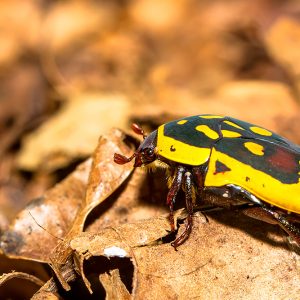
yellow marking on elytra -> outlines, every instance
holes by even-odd
[[[241,137],[241,134],[240,133],[228,130],[221,130],[221,132],[224,138],[234,138]]]
[[[252,142],[245,142],[244,145],[250,152],[256,155],[262,156],[263,154],[264,156],[264,147],[256,143]]]
[[[226,120],[223,122],[229,125],[239,129],[243,130],[245,129],[236,124],[230,121]]]
[[[300,182],[294,183],[293,184],[283,183],[262,171],[255,169],[249,165],[231,157],[228,155],[220,152],[213,148],[211,154],[204,184],[207,188],[211,186],[216,187],[225,186],[229,184],[233,184],[243,188],[258,198],[270,204],[292,212],[300,214],[300,203],[299,199],[300,191]],[[223,163],[231,169],[225,176],[221,173],[214,174],[214,172],[216,161],[219,161]],[[245,176],[251,178],[251,180],[245,181]]]
[[[216,115],[203,115],[199,116],[201,118],[208,119],[223,118],[224,118],[224,116]]]
[[[181,120],[177,122],[178,125],[182,125],[186,123],[187,122],[189,121],[186,120]]]
[[[210,128],[209,126],[205,125],[197,125],[195,129],[200,132],[204,133],[205,135],[211,139],[215,139],[214,140],[219,138],[219,134],[215,131]]]
[[[273,133],[268,130],[260,127],[255,126],[251,126],[249,129],[253,132],[260,135],[267,136],[271,136],[272,134]]]
[[[160,125],[158,129],[157,143],[158,153],[161,156],[172,161],[189,165],[196,166],[200,165],[206,162],[209,158],[211,150],[210,148],[204,148],[192,146],[179,141],[172,138],[164,135],[164,125]]]

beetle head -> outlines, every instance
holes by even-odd
[[[144,140],[143,141],[138,148],[133,154],[132,156],[128,157],[126,157],[120,154],[116,153],[114,155],[114,162],[118,164],[124,164],[129,162],[133,159],[135,158],[135,160],[134,167],[138,167],[146,165],[156,160],[157,158],[156,150],[157,138],[157,132],[156,130],[154,131],[148,136],[144,133],[143,129],[136,124],[132,124],[132,128],[134,132],[138,134],[143,136]]]

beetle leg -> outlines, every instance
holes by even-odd
[[[290,222],[283,216],[279,213],[271,209],[266,207],[262,207],[263,210],[268,213],[287,234],[295,240],[295,241],[298,245],[300,248],[300,229]]]
[[[278,223],[274,218],[274,217],[270,215],[271,214],[267,212],[261,207],[249,207],[251,208],[246,208],[241,211],[245,214],[245,215],[255,219],[263,221],[270,224],[277,225]]]
[[[205,170],[206,165],[202,166],[201,166],[193,168],[193,176],[195,180],[197,187],[199,193],[201,194],[204,188],[204,184]]]
[[[253,217],[267,222],[272,224],[276,223],[277,224],[291,237],[292,237],[299,246],[300,248],[300,229],[293,224],[286,218],[281,214],[267,207],[263,204],[263,202],[247,191],[239,187],[234,185],[230,185],[233,190],[242,195],[243,195],[254,204],[259,205],[259,206],[263,212],[258,212],[258,210],[255,211],[253,207],[252,216],[250,211],[248,211],[248,214]],[[247,214],[247,211],[245,211],[245,214]]]
[[[193,190],[193,186],[192,175],[189,171],[184,174],[184,183],[185,193],[186,207],[188,214],[186,227],[183,233],[173,242],[171,244],[175,249],[183,243],[189,236],[192,230],[193,222],[193,217],[192,219],[193,213],[193,208],[195,195]]]
[[[261,220],[270,224],[276,224],[280,226],[286,233],[294,239],[299,246],[300,246],[300,229],[288,220],[288,218],[273,210],[264,206],[260,207],[258,207],[248,208],[244,210],[243,209],[243,213],[251,217],[256,219]]]
[[[184,171],[184,168],[180,166],[177,168],[176,169],[175,173],[173,176],[173,180],[167,196],[167,204],[169,207],[170,211],[169,218],[172,232],[173,231],[175,230],[174,221],[174,217],[173,213],[174,209],[174,205],[178,192],[180,189],[182,184],[182,180]]]

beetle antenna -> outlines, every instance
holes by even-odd
[[[114,162],[121,165],[124,164],[125,164],[131,161],[136,155],[136,154],[135,152],[132,156],[128,157],[125,156],[121,154],[115,153],[114,156]]]
[[[121,165],[125,164],[129,162],[135,158],[137,154],[135,153],[129,157],[127,157],[121,154],[115,153],[114,156],[114,162]],[[142,135],[143,137],[144,140],[147,136],[144,131],[138,124],[134,123],[131,126],[131,127],[135,134]]]
[[[144,131],[138,124],[134,123],[131,125],[132,130],[137,134],[140,135],[144,136],[143,137],[144,140],[147,136],[147,133],[146,135]]]
[[[38,226],[45,231],[51,236],[62,241],[64,241],[63,239],[55,235],[50,232],[45,228],[41,225],[39,224],[30,211],[28,211],[30,216],[31,216],[31,217],[37,225]]]

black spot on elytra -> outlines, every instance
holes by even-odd
[[[171,145],[170,150],[171,152],[175,152],[176,150],[173,145]]]
[[[246,182],[249,182],[250,180],[250,179],[247,175],[245,178]]]
[[[231,169],[223,163],[218,160],[217,160],[215,164],[215,170],[214,175],[219,174],[217,173],[222,173],[226,172],[231,171]]]

